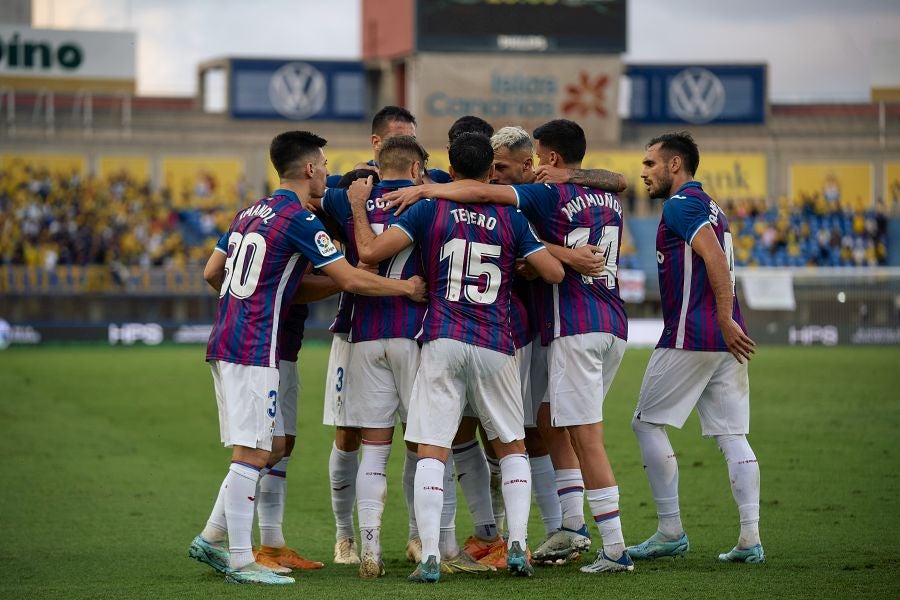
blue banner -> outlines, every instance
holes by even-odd
[[[298,121],[310,120],[355,121],[366,119],[366,83],[362,62],[253,59],[231,59],[230,64],[229,102],[231,117],[239,119],[280,119]]]
[[[630,121],[638,123],[727,124],[760,124],[765,122],[767,101],[766,65],[629,65],[626,70],[631,86]]]

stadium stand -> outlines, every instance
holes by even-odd
[[[227,193],[215,192],[217,185],[209,171],[200,171],[193,189],[174,192],[167,185],[157,189],[123,171],[112,174],[103,179],[72,172],[37,168],[20,161],[10,161],[0,171],[0,264],[36,267],[50,274],[59,266],[105,265],[120,273],[122,268],[166,267],[181,272],[189,265],[201,265],[206,261],[211,247],[230,223],[237,202],[226,202]],[[634,244],[626,229],[619,261],[620,268],[638,268]],[[41,279],[40,287],[71,279],[71,274]],[[248,191],[238,188],[230,196],[249,200]],[[127,273],[112,277],[123,284],[129,278]]]
[[[756,200],[724,201],[724,207],[730,218],[734,240],[736,266],[787,267],[821,266],[832,267],[875,266],[888,264],[888,217],[883,203],[875,207],[854,203],[841,203],[839,198],[828,200],[816,194],[794,201],[783,198],[777,202],[769,203],[762,199]]]
[[[233,215],[233,201],[226,207],[221,200],[199,187],[191,197],[174,198],[168,186],[153,190],[147,181],[140,181],[123,172],[101,179],[72,172],[53,171],[12,160],[0,169],[0,263],[42,268],[51,272],[57,265],[164,266],[179,269],[190,263],[201,263],[208,257],[209,241],[222,233]]]

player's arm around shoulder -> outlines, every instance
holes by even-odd
[[[351,266],[344,258],[340,259],[323,266],[322,270],[344,291],[359,295],[374,296],[404,296],[416,302],[427,302],[427,290],[423,279],[417,276],[404,280],[385,278]]]
[[[510,209],[509,213],[516,234],[517,246],[520,254],[546,283],[555,284],[562,282],[565,276],[565,270],[561,262],[550,253],[546,247],[540,240],[531,225],[519,210]]]
[[[690,242],[693,251],[699,255],[704,262],[709,279],[716,301],[717,320],[723,335],[725,343],[738,362],[743,364],[743,358],[749,361],[755,350],[755,342],[745,334],[741,327],[733,318],[734,292],[726,256],[710,223],[706,223],[695,232]]]
[[[433,198],[437,197],[462,203],[494,203],[514,206],[518,203],[515,191],[510,186],[500,185],[494,185],[474,180],[459,180],[444,184],[431,184],[419,186],[413,186],[385,194],[384,199],[388,201],[387,208],[396,210],[394,215],[398,215],[404,210],[419,200],[425,198]]]
[[[541,165],[535,170],[536,181],[542,183],[570,183],[607,191],[619,193],[624,191],[627,187],[627,182],[623,174],[601,169],[585,169],[563,168],[547,165]]]
[[[298,289],[294,296],[292,303],[297,304],[308,304],[322,300],[340,292],[341,290],[331,278],[323,275],[318,275],[307,273],[302,280]]]
[[[550,253],[565,266],[567,266],[582,275],[590,277],[600,277],[605,269],[606,263],[605,250],[600,247],[588,244],[573,248],[569,248],[550,243],[544,240],[544,244]]]
[[[557,284],[562,282],[565,276],[565,271],[562,263],[553,256],[545,247],[528,254],[525,258],[529,265],[533,267],[540,277],[548,284]]]

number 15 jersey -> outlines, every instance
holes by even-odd
[[[464,204],[443,200],[423,200],[411,207],[394,226],[400,228],[421,247],[426,282],[429,290],[429,302],[423,325],[422,342],[446,338],[512,355],[514,351],[509,322],[511,286],[516,258],[527,256],[544,248],[522,214],[512,207],[483,204]]]
[[[288,190],[278,189],[270,196],[237,213],[229,229],[216,246],[216,250],[226,253],[225,273],[215,320],[208,344],[206,359],[245,365],[277,368],[279,359],[278,344],[280,323],[286,316],[294,295],[309,263],[316,269],[342,258],[320,220],[302,206],[297,195]]]

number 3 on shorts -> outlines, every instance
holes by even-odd
[[[338,367],[336,370],[336,381],[335,388],[338,392],[342,391],[343,385],[344,370],[343,367]]]
[[[270,390],[268,397],[272,400],[270,408],[268,408],[267,413],[270,418],[275,418],[277,413],[277,390]]]

